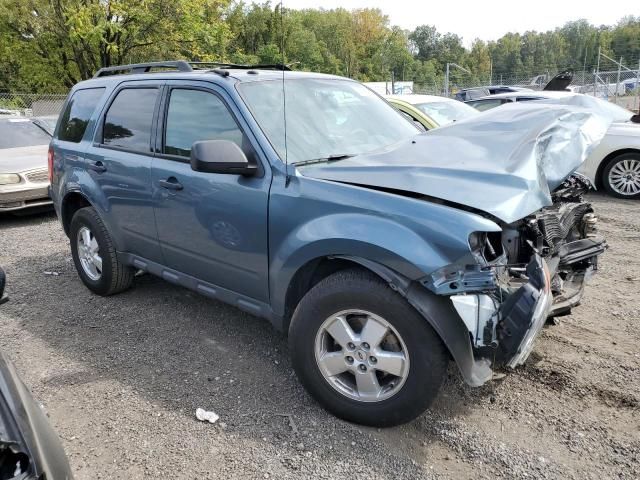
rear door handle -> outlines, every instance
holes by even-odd
[[[94,161],[96,162],[91,162],[88,164],[88,168],[99,173],[102,173],[107,171],[107,169],[105,165],[104,165],[102,161]]]
[[[171,190],[177,190],[175,191],[181,190],[183,189],[183,185],[179,183],[177,179],[174,176],[170,177],[166,180],[161,180],[159,181],[159,185],[164,188]]]

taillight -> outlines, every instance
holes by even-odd
[[[48,177],[50,184],[53,180],[53,168],[54,154],[54,150],[52,146],[50,146],[48,152]]]

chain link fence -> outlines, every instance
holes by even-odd
[[[574,72],[573,80],[569,88],[575,92],[595,96],[602,99],[616,103],[630,110],[637,112],[640,108],[640,67],[633,69],[617,64],[615,69],[584,71]],[[482,78],[472,74],[456,70],[451,73],[447,86],[447,78],[438,78],[427,84],[414,84],[413,93],[444,96],[448,90],[450,97],[463,90],[477,89],[476,96],[482,96],[489,93],[485,89],[489,86],[504,86],[525,88],[535,90],[542,90],[547,83],[555,76],[557,72],[545,72],[537,75],[495,74]]]
[[[38,117],[58,116],[60,114],[66,95],[62,94],[32,94],[10,93],[4,93],[0,92],[0,118],[7,116],[25,116],[29,117],[33,116]]]

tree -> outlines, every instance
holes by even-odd
[[[143,59],[181,57],[205,60],[224,57],[226,45],[230,36],[228,27],[221,17],[230,0],[144,0],[137,2],[122,0],[4,0],[0,5],[0,31],[9,36],[11,43],[22,52],[29,52],[39,67],[52,72],[60,72],[59,83],[69,88],[79,80],[90,78],[98,68]]]

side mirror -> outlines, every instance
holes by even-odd
[[[6,278],[5,274],[2,268],[0,268],[0,305],[8,301],[8,300],[9,299],[4,297],[4,292],[5,288]]]
[[[192,146],[191,151],[190,162],[192,170],[200,172],[226,174],[233,174],[247,176],[254,175],[257,171],[257,166],[250,164],[246,156],[242,150],[236,143],[226,140],[208,140],[195,142]]]

